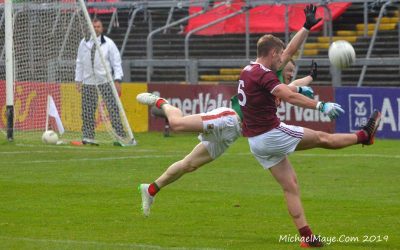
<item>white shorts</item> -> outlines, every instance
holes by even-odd
[[[201,114],[203,122],[203,128],[204,132],[200,134],[198,138],[207,149],[211,157],[215,159],[225,152],[230,145],[241,135],[241,128],[239,120],[237,115],[234,110],[229,108],[221,107],[206,113]]]
[[[248,138],[249,145],[251,151],[255,157],[264,168],[267,169],[277,164],[285,158],[289,154],[295,151],[296,147],[303,137],[304,133],[303,127],[288,125],[282,122],[281,122],[279,126],[267,132],[260,135]]]

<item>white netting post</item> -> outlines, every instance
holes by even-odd
[[[13,127],[14,121],[13,123],[14,113],[14,72],[13,49],[13,28],[12,5],[12,0],[6,0],[5,3],[5,57],[6,79],[6,110],[7,124],[6,128],[7,132],[7,137],[8,141],[13,141]]]
[[[5,49],[7,60],[0,63],[13,65],[14,69],[7,67],[7,75],[11,74],[15,79],[7,78],[8,86],[6,82],[6,73],[0,70],[0,130],[5,132],[14,131],[14,138],[20,142],[39,142],[46,125],[47,97],[52,96],[65,129],[63,139],[67,141],[81,140],[84,136],[84,132],[89,131],[95,140],[101,143],[118,142],[123,145],[132,145],[136,143],[121,102],[112,81],[110,71],[104,61],[104,56],[98,48],[96,52],[99,56],[99,66],[107,70],[108,85],[100,82],[103,86],[94,85],[90,88],[84,84],[75,83],[75,73],[79,44],[84,43],[90,30],[93,38],[93,27],[83,1],[79,2],[72,0],[41,0],[27,1],[20,0],[13,2],[13,9],[7,15],[12,14],[13,20],[5,18],[9,24],[6,28],[7,39],[0,36],[0,43],[10,43],[14,49]],[[14,103],[14,115],[10,114],[11,119],[5,120],[6,109],[10,111]],[[54,118],[49,118],[49,129],[57,130]],[[13,131],[7,128],[8,121],[13,125]],[[82,89],[89,89],[90,98],[86,99],[87,92]],[[9,62],[10,58],[15,61]],[[9,28],[14,28],[10,32]]]
[[[90,33],[91,37],[95,42],[96,49],[98,52],[102,63],[105,69],[107,76],[108,83],[111,87],[112,91],[112,93],[117,103],[121,117],[123,123],[127,131],[128,135],[131,140],[132,145],[136,145],[136,140],[135,140],[131,129],[128,120],[124,111],[123,106],[119,98],[118,93],[114,84],[113,83],[113,79],[110,72],[106,66],[106,62],[99,43],[93,26],[92,27],[92,22],[84,2],[84,0],[79,0],[80,5],[82,9],[85,19],[89,28]]]

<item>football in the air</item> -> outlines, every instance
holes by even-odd
[[[333,42],[330,46],[328,54],[330,62],[336,67],[340,69],[343,69],[348,67],[353,63],[354,63],[356,56],[355,51],[353,47],[349,42],[343,40],[340,40]]]
[[[59,138],[58,137],[57,133],[52,130],[47,130],[49,131],[45,131],[42,136],[42,142],[46,144],[57,144]]]

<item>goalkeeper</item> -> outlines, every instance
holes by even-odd
[[[98,145],[95,140],[95,117],[98,104],[98,89],[104,101],[111,119],[111,123],[114,130],[119,137],[125,137],[124,131],[115,97],[113,93],[112,87],[108,81],[107,76],[107,72],[98,53],[94,39],[82,39],[79,46],[76,63],[75,80],[78,84],[82,84],[82,118],[83,122],[82,127],[82,144]],[[113,73],[114,83],[119,95],[120,93],[120,85],[123,75],[121,63],[121,56],[114,42],[109,38],[103,35],[103,26],[100,19],[93,19],[92,23],[101,49],[104,57],[106,66],[108,71]]]

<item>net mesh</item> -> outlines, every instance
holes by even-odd
[[[110,83],[91,85],[74,83],[77,52],[81,40],[90,38],[89,27],[78,2],[69,0],[59,1],[52,1],[36,0],[34,1],[13,1],[14,29],[13,35],[14,57],[14,136],[16,141],[22,141],[39,140],[46,127],[46,120],[48,105],[48,95],[52,97],[66,132],[62,136],[64,141],[72,140],[93,139],[99,142],[108,142],[117,141],[124,144],[129,144],[133,142],[133,135],[125,118],[123,107],[118,105],[119,98]],[[1,64],[0,77],[0,103],[1,111],[0,128],[4,133],[6,125],[5,84],[4,14],[2,14],[1,25],[0,45],[2,49],[0,60]],[[50,129],[58,131],[58,125],[51,116],[48,123]]]

